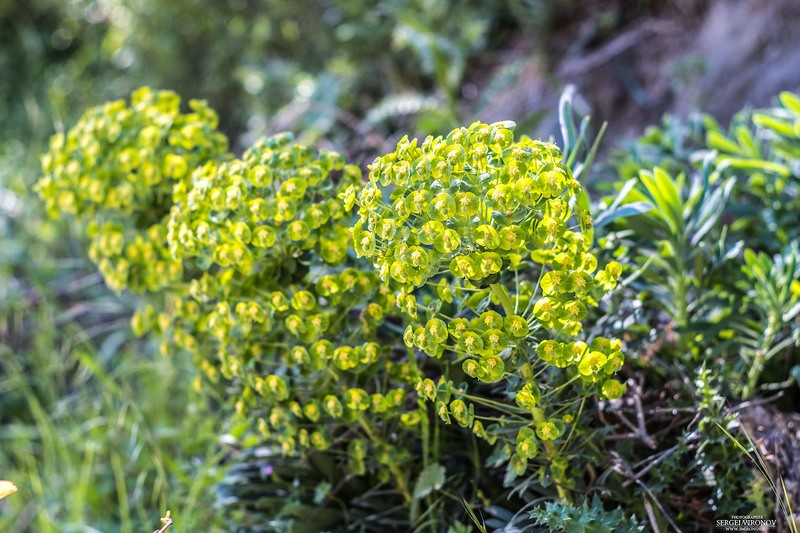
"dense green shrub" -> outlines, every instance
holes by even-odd
[[[74,260],[32,267],[72,242],[33,214],[18,215],[28,186],[17,163],[0,162],[0,419],[14,421],[0,455],[0,469],[28,468],[34,478],[62,480],[40,488],[19,483],[32,508],[15,505],[3,525],[37,512],[36,528],[76,527],[94,518],[95,527],[129,530],[146,521],[150,506],[180,503],[179,526],[200,523],[214,510],[190,494],[183,453],[208,440],[212,420],[197,431],[169,428],[177,413],[197,407],[173,389],[192,378],[181,365],[188,355],[204,373],[197,389],[222,401],[235,464],[219,487],[220,500],[243,528],[319,530],[346,524],[364,532],[450,526],[449,532],[471,528],[453,516],[469,516],[491,529],[636,530],[635,512],[653,527],[696,529],[713,523],[713,517],[768,512],[772,501],[716,420],[733,430],[739,400],[779,391],[790,409],[798,398],[798,97],[783,93],[779,106],[738,116],[727,130],[706,116],[653,128],[619,161],[616,199],[591,210],[583,189],[587,166],[577,159],[572,144],[589,123],[565,136],[563,155],[551,144],[512,137],[510,123],[457,128],[449,136],[410,142],[375,160],[363,191],[359,171],[339,156],[295,143],[288,135],[257,142],[239,160],[227,153],[214,113],[204,106],[180,112],[175,94],[141,92],[130,107],[119,102],[89,112],[72,131],[54,139],[40,190],[50,211],[73,212],[90,241],[90,254],[114,291],[133,291],[116,299],[97,287],[74,290]],[[148,82],[207,98],[219,109],[225,133],[242,133],[233,145],[249,143],[258,133],[291,128],[307,143],[324,137],[354,161],[396,131],[447,131],[470,111],[463,80],[486,74],[488,62],[471,63],[508,36],[508,10],[543,41],[556,1],[0,1],[0,137],[22,139],[29,152],[52,130],[73,122],[74,110]],[[132,320],[135,332],[160,339],[163,359],[133,355],[150,344],[132,340],[119,327],[136,299],[143,305]],[[511,61],[480,92],[489,103],[523,61]],[[190,146],[180,123],[194,122],[207,146]],[[175,121],[154,141],[147,132],[159,120]],[[200,485],[209,483],[216,462],[207,457]],[[92,462],[112,464],[111,472],[90,473]],[[633,362],[620,372],[622,343]],[[117,117],[125,143],[112,142]],[[13,141],[2,152],[22,152],[23,142]],[[630,275],[612,290],[623,268]]]
[[[690,410],[699,414],[676,425],[670,438],[649,451],[645,442],[625,448],[624,459],[631,464],[659,457],[661,467],[644,477],[646,485],[667,486],[664,516],[684,525],[677,482],[704,495],[705,517],[694,518],[694,524],[722,515],[741,515],[763,507],[765,498],[758,474],[755,478],[741,455],[715,421],[730,429],[738,427],[736,402],[777,390],[789,407],[796,406],[799,332],[797,223],[799,140],[793,126],[800,115],[796,96],[784,92],[777,108],[739,114],[726,133],[711,117],[694,116],[684,124],[667,117],[661,127],[652,127],[632,147],[617,153],[613,161],[623,181],[615,182],[617,199],[605,201],[611,206],[629,202],[625,216],[610,221],[598,234],[601,245],[607,246],[621,263],[633,271],[622,306],[641,308],[641,326],[630,329],[628,339],[638,364],[645,368],[641,376],[645,390],[670,389],[664,409]],[[627,497],[625,487],[617,487],[622,500],[646,497],[646,493]]]
[[[311,149],[285,133],[258,141],[239,158],[230,157],[214,111],[194,100],[183,114],[177,94],[140,89],[129,107],[121,100],[89,111],[70,132],[53,136],[38,189],[53,216],[78,218],[91,242],[89,253],[111,288],[140,293],[143,305],[133,318],[134,331],[159,335],[162,353],[188,352],[203,372],[197,388],[222,391],[232,436],[245,447],[262,445],[279,471],[302,470],[303,484],[284,505],[272,500],[257,508],[311,528],[368,519],[370,511],[410,527],[445,522],[459,497],[491,503],[510,496],[529,503],[534,493],[559,499],[521,520],[576,526],[636,529],[636,522],[576,495],[595,486],[581,475],[594,464],[608,468],[602,478],[626,507],[638,492],[608,477],[623,464],[643,461],[636,443],[623,446],[612,465],[605,464],[596,428],[587,411],[601,411],[627,391],[616,375],[623,367],[623,332],[634,346],[656,345],[661,367],[640,359],[651,387],[677,390],[668,402],[673,410],[699,405],[700,415],[678,431],[681,441],[664,452],[650,478],[672,488],[683,460],[695,462],[688,486],[714,491],[709,506],[735,514],[747,512],[748,503],[728,500],[745,489],[749,476],[733,476],[723,465],[741,464],[713,422],[734,423],[719,399],[754,396],[765,375],[780,387],[791,383],[773,362],[793,363],[800,299],[797,237],[790,228],[767,239],[758,221],[787,221],[797,204],[795,119],[800,107],[792,95],[782,95],[782,108],[754,113],[755,132],[738,124],[729,138],[709,118],[669,132],[653,129],[616,164],[625,180],[594,226],[587,196],[576,176],[585,176],[595,149],[581,150],[589,122],[577,129],[563,114],[566,154],[551,143],[514,137],[514,123],[472,124],[443,136],[400,140],[393,152],[375,158],[363,184],[361,170],[336,153]],[[624,310],[639,300],[646,338],[639,340]],[[662,449],[641,421],[636,433],[649,449]],[[366,511],[351,516],[328,507],[337,501]],[[234,478],[222,486],[232,494],[248,494]],[[325,506],[324,515],[304,516],[299,510]],[[633,274],[615,291],[625,265]],[[511,526],[521,519],[493,510]],[[390,498],[376,497],[375,487],[386,487]]]
[[[764,370],[778,353],[788,357],[781,366],[793,365],[791,347],[800,337],[795,317],[798,313],[796,274],[798,233],[795,219],[800,200],[800,182],[797,171],[800,160],[800,133],[793,127],[800,117],[800,104],[796,95],[782,92],[778,107],[739,114],[726,132],[710,117],[695,117],[684,125],[667,118],[662,128],[652,127],[633,147],[617,156],[616,164],[622,176],[628,178],[644,167],[645,172],[631,179],[624,195],[630,200],[646,200],[653,208],[646,214],[616,228],[627,248],[651,257],[638,288],[645,294],[652,294],[657,305],[675,319],[682,348],[677,355],[699,361],[716,360],[728,378],[723,393],[748,397],[755,392]],[[786,380],[785,369],[768,379],[775,381]],[[657,164],[653,177],[645,171]],[[741,382],[736,376],[744,373],[748,376]],[[638,263],[649,261],[643,256]]]

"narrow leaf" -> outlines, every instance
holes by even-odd
[[[754,158],[760,158],[760,150],[753,137],[749,128],[743,125],[737,127],[735,131],[738,142],[746,151],[747,155]]]
[[[787,177],[791,175],[791,171],[787,166],[774,162],[757,159],[740,159],[728,157],[721,157],[718,161],[718,170],[724,170],[731,168],[746,170],[760,170],[777,174],[783,177]]]
[[[572,113],[572,102],[575,92],[575,86],[569,84],[563,91],[559,101],[559,119],[564,146],[563,147],[563,153],[565,158],[569,158],[573,149],[576,138],[576,128]]]
[[[797,95],[788,91],[785,91],[780,94],[780,100],[783,106],[788,109],[800,114],[800,97]]]
[[[642,201],[640,202],[634,202],[612,209],[606,209],[594,222],[595,229],[599,229],[613,221],[618,219],[650,212],[653,208],[652,204]]]
[[[706,142],[709,147],[726,153],[738,155],[741,153],[740,147],[733,141],[724,136],[723,134],[718,131],[709,131],[706,137]]]
[[[753,121],[757,126],[771,130],[780,135],[791,138],[795,137],[793,125],[768,114],[757,113],[753,115]]]

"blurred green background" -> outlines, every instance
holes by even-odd
[[[214,483],[221,478],[226,451],[219,445],[224,428],[213,399],[194,393],[192,361],[162,356],[145,340],[133,338],[128,323],[135,303],[130,296],[110,293],[90,263],[74,229],[48,220],[30,189],[38,176],[38,158],[52,132],[70,128],[84,109],[110,99],[122,98],[141,85],[177,90],[184,100],[203,97],[218,111],[235,153],[263,134],[292,129],[305,141],[340,150],[354,163],[364,165],[403,134],[441,132],[474,120],[516,119],[523,133],[554,135],[557,97],[566,82],[580,81],[587,101],[586,110],[612,122],[612,135],[636,132],[666,111],[703,103],[724,59],[703,55],[705,36],[711,35],[720,2],[651,0],[583,2],[563,0],[0,0],[0,479],[14,480],[21,491],[0,503],[0,531],[152,531],[166,508],[173,509],[177,531],[207,531],[226,528],[214,508]],[[746,93],[730,99],[729,109],[737,109],[749,101]],[[696,44],[688,48],[674,45],[680,37]],[[775,87],[788,82],[781,78],[771,80]]]

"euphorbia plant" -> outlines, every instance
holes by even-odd
[[[525,138],[515,142],[512,122],[493,124],[478,123],[451,131],[446,137],[427,137],[420,145],[404,137],[395,152],[379,158],[370,166],[369,182],[357,195],[361,213],[352,233],[357,254],[370,259],[396,295],[407,324],[403,342],[436,361],[434,368],[416,384],[421,397],[434,403],[436,413],[448,425],[452,419],[481,438],[497,445],[500,456],[510,461],[509,479],[525,473],[530,461],[550,471],[563,498],[568,487],[566,443],[586,397],[596,393],[608,398],[620,398],[624,387],[612,377],[622,366],[621,341],[603,338],[583,339],[581,322],[590,306],[617,283],[621,267],[614,263],[599,271],[584,231],[592,219],[571,202],[580,187],[555,145]],[[478,383],[454,388],[451,379],[460,379],[458,368]],[[345,200],[353,201],[352,190]]]
[[[194,114],[181,115],[171,93],[137,92],[131,112],[122,102],[90,112],[72,132],[54,139],[39,188],[54,212],[91,218],[92,256],[112,287],[152,292],[133,320],[135,331],[160,330],[164,353],[177,348],[191,352],[213,387],[222,387],[234,408],[231,427],[246,442],[269,441],[285,454],[325,456],[347,479],[373,475],[392,486],[416,518],[420,502],[445,484],[445,445],[472,448],[480,463],[506,467],[505,483],[528,473],[544,487],[554,482],[561,498],[569,499],[573,437],[581,433],[585,401],[590,397],[619,398],[625,389],[613,376],[623,364],[620,340],[586,336],[583,325],[588,309],[615,286],[622,268],[614,262],[599,270],[587,233],[592,219],[575,201],[580,187],[555,144],[513,137],[514,123],[475,124],[420,143],[403,138],[394,152],[374,159],[364,186],[360,171],[333,152],[317,152],[283,135],[260,141],[237,160],[226,156],[213,113],[197,102]],[[131,120],[130,128],[109,139],[108,126],[94,126],[116,112]],[[160,172],[146,188],[151,165]],[[492,448],[473,443],[474,436],[487,442]]]
[[[286,454],[339,447],[349,455],[348,469],[356,475],[367,472],[367,451],[382,453],[377,460],[393,477],[398,488],[409,498],[406,478],[399,470],[401,450],[396,450],[385,438],[418,420],[416,403],[408,404],[406,386],[415,369],[391,354],[392,344],[379,337],[378,328],[394,307],[394,299],[378,282],[377,276],[348,259],[349,230],[346,221],[347,212],[336,194],[360,182],[360,169],[346,165],[340,155],[325,151],[316,156],[310,148],[293,142],[290,135],[279,136],[259,142],[239,159],[216,165],[210,164],[196,170],[192,185],[171,210],[168,238],[170,250],[197,276],[188,283],[184,294],[173,295],[172,316],[164,315],[162,329],[179,347],[193,351],[212,382],[224,378],[234,392],[236,412],[242,420],[253,420],[258,436],[278,444]],[[363,430],[342,441],[341,434],[353,425]]]

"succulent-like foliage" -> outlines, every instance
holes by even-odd
[[[784,91],[773,108],[739,113],[726,131],[711,116],[697,116],[685,124],[666,119],[663,127],[653,127],[626,152],[618,154],[616,164],[621,175],[640,174],[621,188],[627,199],[650,205],[647,213],[616,226],[626,247],[639,255],[638,263],[652,262],[633,286],[642,296],[651,295],[655,307],[661,307],[677,325],[677,356],[702,361],[713,357],[723,363],[721,369],[736,379],[724,380],[727,395],[752,396],[768,360],[782,353],[788,355],[787,347],[797,343],[793,285],[798,237],[796,219],[800,198],[797,168],[800,161],[800,132],[795,126],[800,118],[800,97]],[[747,384],[739,385],[739,375],[748,374]],[[664,169],[675,170],[675,178]],[[777,380],[785,378],[779,370]]]
[[[681,434],[675,453],[645,484],[670,480],[674,487],[699,487],[710,494],[705,511],[709,516],[752,514],[759,490],[742,468],[742,455],[732,446],[726,429],[737,425],[735,414],[756,396],[781,388],[789,395],[784,405],[792,409],[797,402],[787,388],[798,377],[797,348],[800,337],[797,316],[800,312],[798,274],[798,165],[800,161],[799,96],[783,92],[773,108],[739,113],[726,129],[709,116],[695,116],[685,123],[666,118],[661,127],[653,127],[627,151],[616,156],[618,174],[630,180],[617,184],[620,199],[632,200],[640,206],[612,225],[613,231],[598,239],[616,250],[615,256],[636,270],[628,297],[639,300],[648,324],[643,330],[649,339],[638,341],[634,329],[629,330],[631,345],[644,341],[649,367],[671,368],[667,373],[647,372],[644,389],[657,389],[671,383],[683,383],[678,391],[667,397],[666,407],[679,409],[687,405],[703,413],[698,432],[691,421],[679,426]],[[638,452],[625,460],[632,463],[649,461]],[[678,498],[671,505],[674,510],[684,507]],[[751,501],[742,500],[741,493],[752,492]],[[692,445],[692,438],[703,442],[696,450]],[[678,471],[681,483],[674,483]]]
[[[621,509],[617,508],[610,512],[604,509],[600,500],[596,497],[591,500],[591,506],[585,501],[581,507],[562,502],[548,502],[543,506],[534,510],[530,516],[536,520],[537,525],[546,526],[549,531],[567,531],[571,533],[610,533],[619,532],[628,533],[641,531],[645,528],[636,522],[635,517],[627,517]]]

